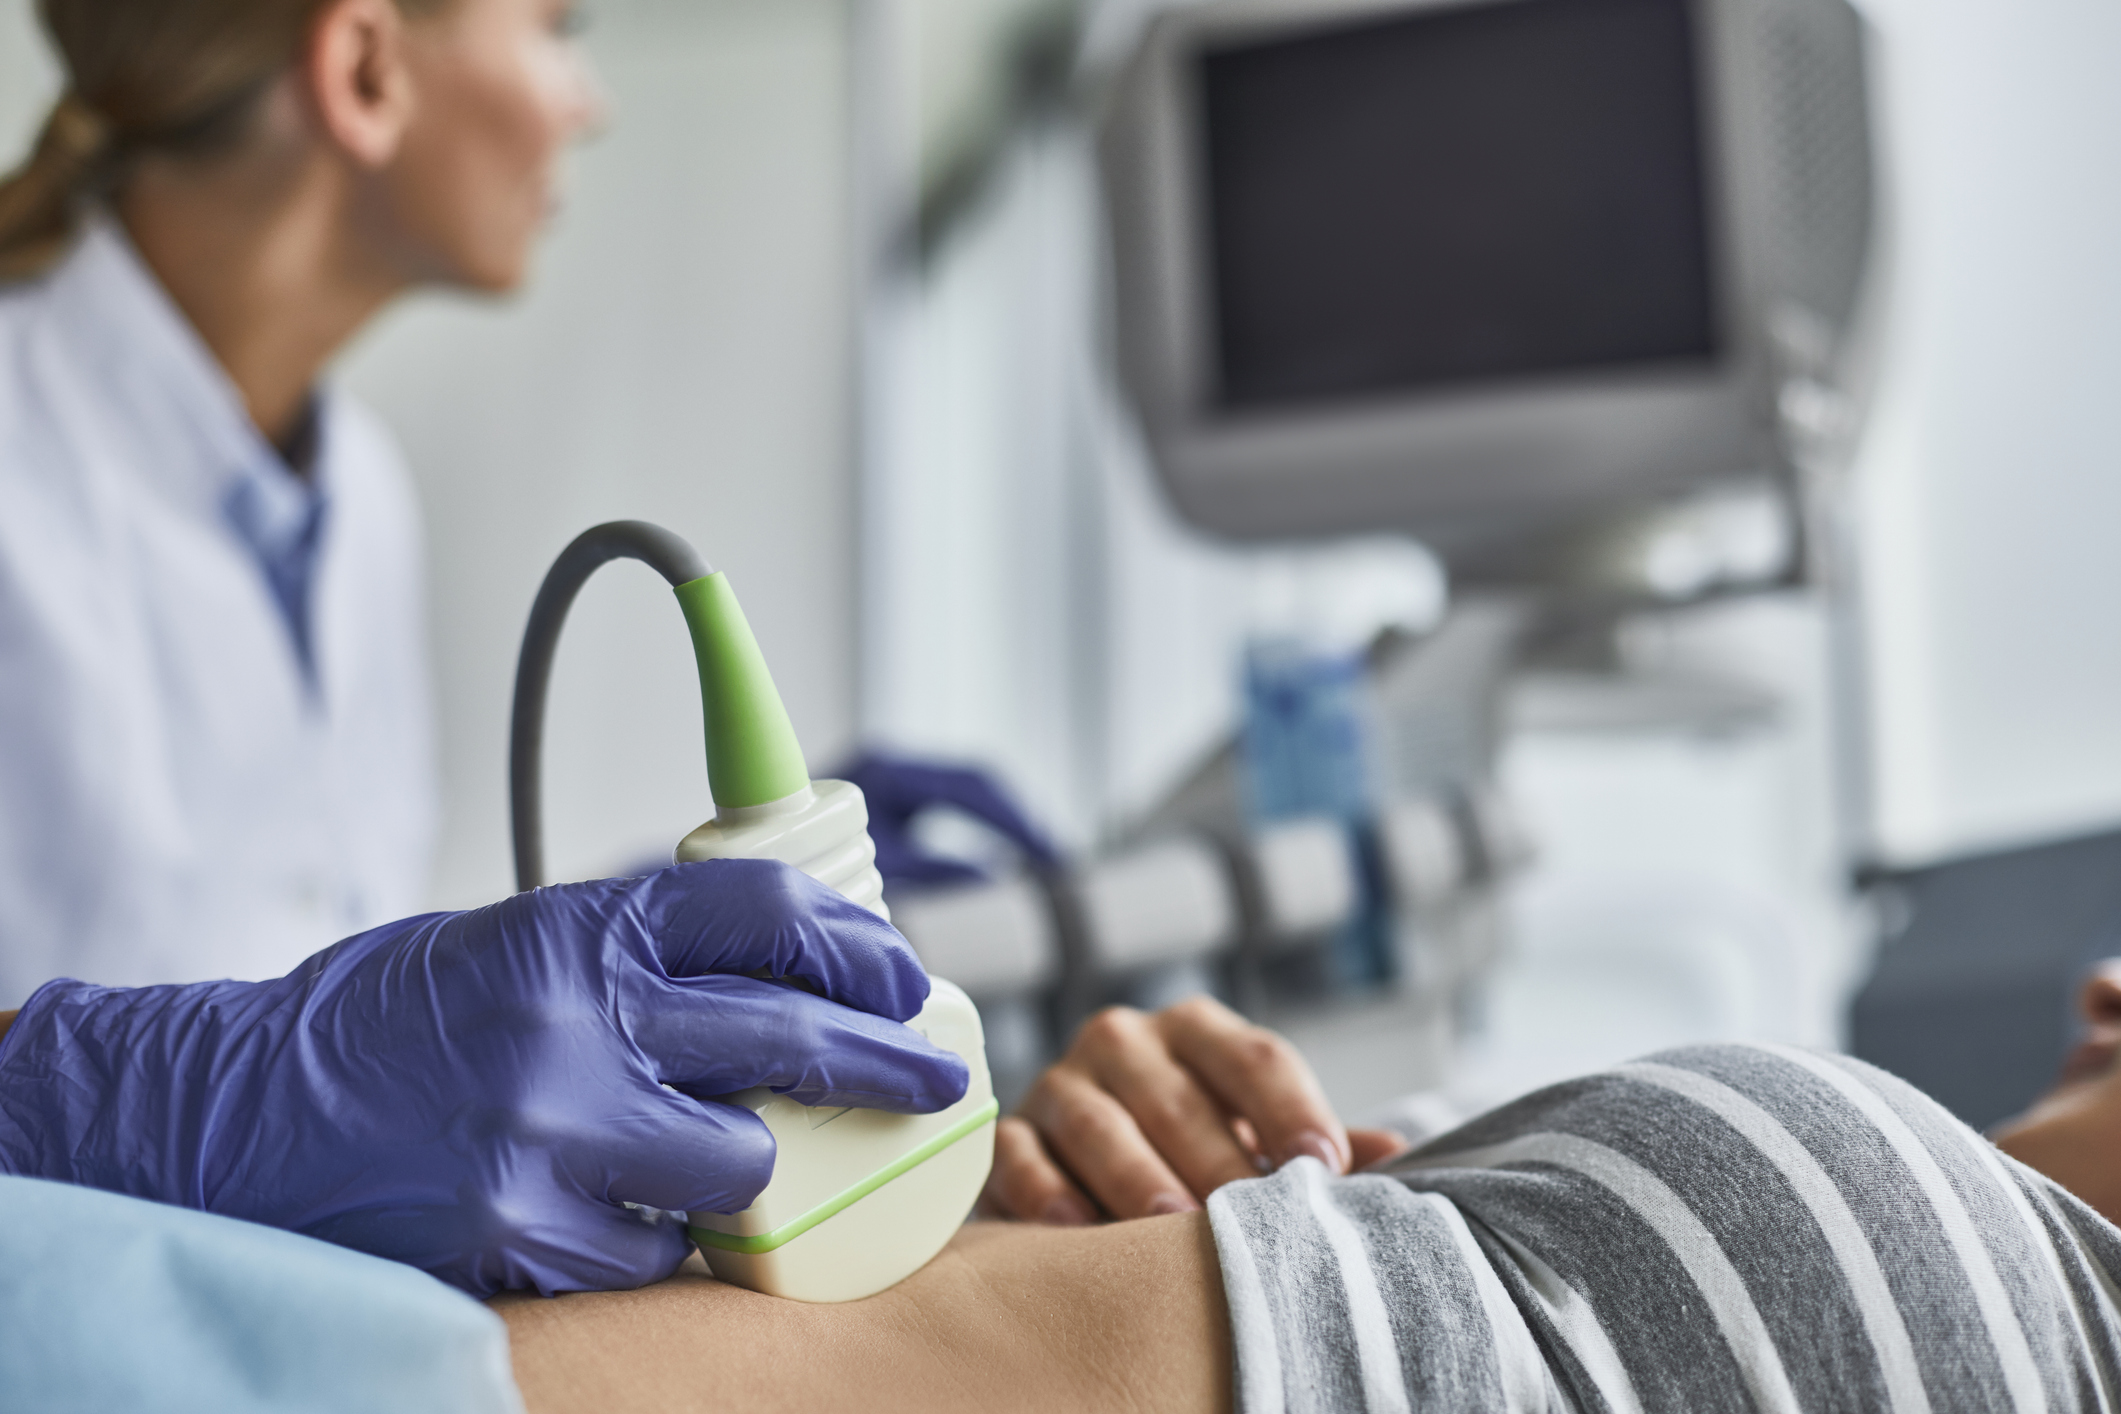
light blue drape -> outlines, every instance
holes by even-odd
[[[157,1411],[243,1414],[247,1411],[391,1411],[396,1414],[521,1414],[503,1322],[486,1308],[416,1269],[263,1226],[65,1184],[0,1175],[0,1407],[25,1414]]]

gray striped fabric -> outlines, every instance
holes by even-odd
[[[1882,1410],[1903,1413],[2113,1410],[2121,1378],[2121,1232],[2049,1181],[2009,1159],[1908,1085],[1852,1059],[1773,1047],[1717,1046],[1674,1051],[1545,1090],[1478,1118],[1369,1174],[1337,1179],[1311,1159],[1218,1191],[1209,1204],[1233,1321],[1241,1410],[1560,1411]]]

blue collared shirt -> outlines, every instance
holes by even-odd
[[[306,479],[276,461],[249,466],[232,482],[224,502],[227,517],[254,554],[288,630],[291,643],[306,676],[313,677],[315,668],[312,637],[311,590],[328,500],[314,479]],[[313,403],[308,414],[313,428],[320,414]]]
[[[278,974],[336,938],[419,907],[436,813],[417,510],[402,463],[384,430],[361,408],[328,387],[316,395],[314,458],[300,479],[258,432],[227,377],[113,222],[98,218],[59,268],[37,280],[0,288],[0,1009],[56,974],[117,985]]]

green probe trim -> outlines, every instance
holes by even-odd
[[[810,785],[806,761],[757,641],[724,573],[718,572],[673,587],[694,645],[701,688],[707,761],[712,794],[717,805],[740,808],[765,804],[795,795]]]
[[[998,1099],[992,1098],[982,1107],[898,1159],[797,1218],[767,1233],[748,1236],[731,1235],[695,1226],[687,1227],[692,1238],[702,1246],[744,1255],[764,1254],[781,1246],[833,1216],[890,1181],[918,1166],[999,1116]]]

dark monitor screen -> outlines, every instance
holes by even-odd
[[[1199,60],[1219,406],[1234,411],[1648,362],[1708,359],[1717,348],[1694,34],[1688,0],[1503,0],[1204,50]]]

